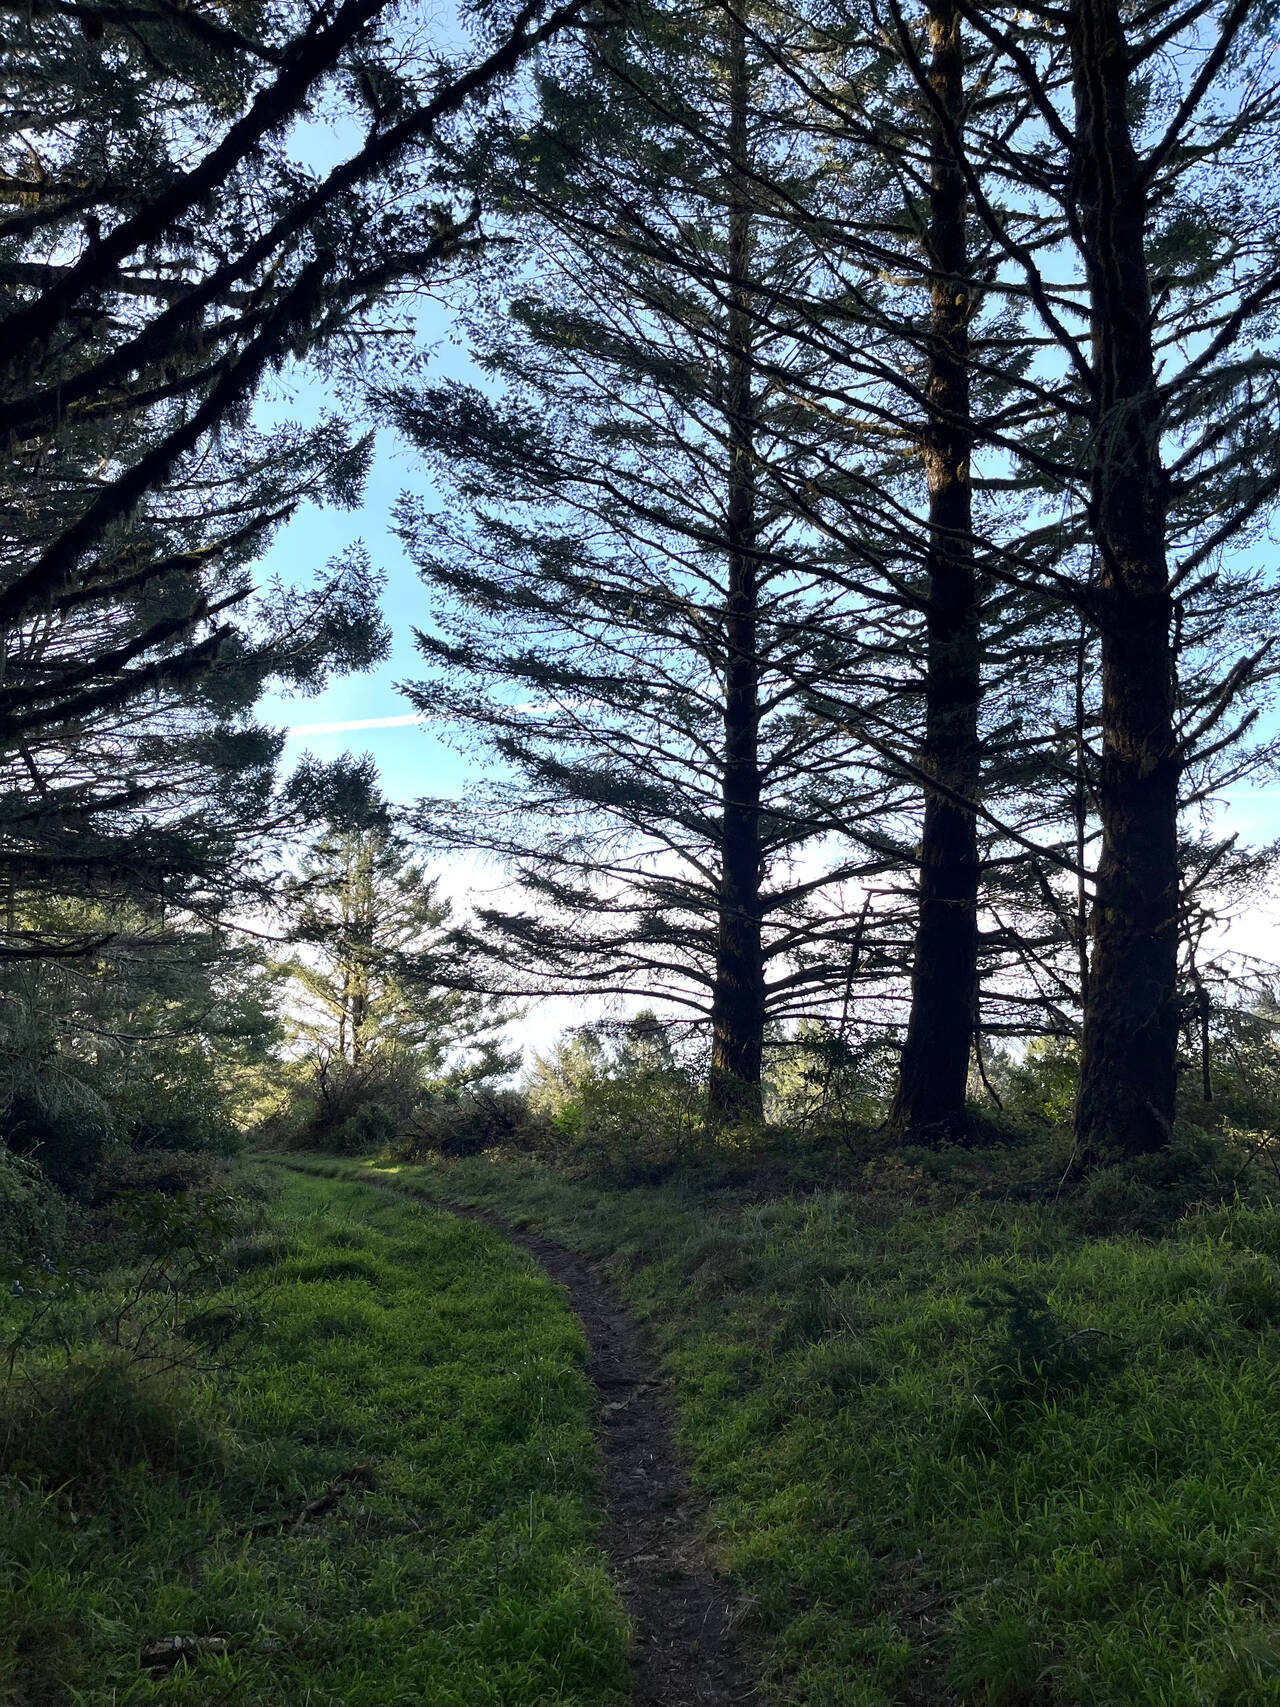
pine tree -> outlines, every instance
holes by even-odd
[[[1100,746],[1093,803],[1101,842],[1090,912],[1091,955],[1084,1009],[1078,1134],[1082,1156],[1150,1151],[1168,1143],[1174,1119],[1179,1022],[1178,942],[1187,884],[1178,814],[1224,768],[1256,713],[1271,625],[1256,570],[1228,558],[1280,495],[1280,457],[1261,421],[1275,411],[1280,375],[1272,328],[1280,294],[1280,205],[1253,163],[1276,150],[1280,120],[1264,10],[1245,3],[1190,11],[1163,4],[1130,19],[1108,0],[1081,0],[1066,13],[973,19],[1002,76],[1023,93],[1026,123],[982,146],[1058,240],[1038,253],[1006,237],[1003,288],[1020,295],[1059,366],[1041,396],[1056,423],[1056,440],[1023,432],[1011,454],[1037,463],[1045,493],[1057,491],[1063,553],[1046,583],[1098,636]],[[999,216],[978,197],[979,212],[996,236]],[[1083,311],[1088,339],[1074,330]]]
[[[798,375],[793,387],[829,430],[825,454],[801,483],[784,461],[765,461],[758,486],[835,541],[825,567],[833,583],[855,593],[877,648],[845,657],[844,683],[828,680],[807,660],[808,679],[827,715],[846,723],[894,781],[921,793],[917,893],[904,956],[913,985],[892,1124],[920,1139],[962,1136],[971,1047],[980,1019],[980,966],[994,979],[996,1000],[1010,1004],[1007,931],[978,933],[983,884],[1007,890],[1009,864],[1036,850],[1018,827],[1032,800],[1025,744],[1030,722],[1024,643],[1014,695],[1008,658],[1031,627],[1046,631],[1044,601],[992,574],[1026,526],[1022,508],[999,497],[973,457],[1000,421],[1032,350],[1013,313],[984,291],[999,251],[972,215],[970,186],[952,134],[973,101],[998,110],[1009,97],[968,71],[961,15],[941,5],[891,20],[856,2],[802,18],[764,16],[764,52],[793,93],[777,109],[821,168],[800,192],[757,173],[756,192],[766,226],[787,231],[797,263],[783,294],[761,291],[753,308],[761,337],[785,311],[806,323],[820,390]],[[877,931],[901,930],[903,896],[877,906]],[[912,77],[918,37],[928,50],[927,95]],[[892,711],[886,715],[885,677],[893,681]]]
[[[969,326],[976,291],[969,249],[967,187],[945,126],[960,124],[967,99],[965,49],[960,9],[949,0],[937,0],[930,10],[931,78],[941,112],[930,115],[930,173],[925,241],[930,297],[926,423],[923,436],[928,518],[924,743],[919,762],[927,780],[943,786],[926,794],[920,844],[920,911],[912,952],[912,998],[891,1122],[901,1133],[958,1138],[966,1132],[965,1102],[978,1001],[979,839],[973,801],[980,773],[981,595],[974,551],[971,474],[973,454]]]
[[[578,13],[571,4],[539,23],[536,6],[519,12],[492,52],[457,70],[407,53],[384,0],[351,0],[315,15],[289,7],[45,6],[10,11],[0,53],[7,95],[0,167],[0,422],[9,452],[0,482],[0,853],[11,889],[171,895],[225,884],[238,839],[265,817],[287,818],[290,801],[271,797],[278,742],[252,724],[250,709],[268,678],[305,691],[321,686],[329,669],[364,667],[383,647],[375,578],[361,559],[337,565],[302,594],[255,587],[253,567],[271,531],[302,501],[353,502],[368,458],[368,441],[339,418],[262,435],[249,426],[250,409],[268,375],[292,361],[357,350],[384,293],[399,281],[424,277],[469,239],[430,185],[423,151],[440,129]],[[342,111],[364,134],[348,158],[323,175],[298,166],[290,134],[320,108]],[[312,766],[292,789],[314,807],[320,780]],[[26,955],[42,945],[21,938],[8,951]]]
[[[0,1143],[31,1157],[66,1189],[89,1187],[104,1156],[123,1147],[171,1150],[227,1150],[235,1145],[278,1036],[273,981],[255,944],[133,905],[29,898],[14,906],[9,932],[21,928],[37,939],[79,942],[79,953],[0,960]]]
[[[923,227],[932,189],[899,141],[903,131],[877,37],[904,71],[942,149],[933,156],[968,198],[975,300],[998,335],[986,345],[970,331],[966,364],[977,407],[968,419],[979,493],[989,480],[1023,493],[1030,512],[1015,532],[997,511],[974,529],[978,563],[1013,602],[1030,600],[1031,628],[1001,643],[1035,673],[1051,717],[1031,738],[1048,756],[1064,728],[1098,719],[1097,755],[1080,751],[1074,791],[1056,760],[1043,773],[1044,812],[1019,823],[1007,801],[980,794],[980,809],[1023,845],[1053,921],[1067,875],[1077,886],[1076,926],[1059,939],[1080,946],[1079,916],[1087,911],[1093,955],[1061,1013],[1083,1006],[1081,1153],[1158,1148],[1172,1130],[1179,1017],[1178,940],[1194,875],[1178,814],[1258,761],[1237,744],[1262,705],[1269,629],[1264,577],[1226,549],[1245,541],[1279,488],[1274,436],[1261,426],[1276,399],[1277,204],[1253,162],[1275,150],[1277,105],[1263,10],[1245,5],[1183,11],[1168,5],[1129,20],[1117,7],[962,11],[958,38],[981,71],[958,103],[928,39],[938,11],[887,5],[840,9],[845,91],[805,69],[795,71],[821,99],[820,126],[906,178],[906,205]],[[1099,655],[1098,701],[1071,714],[1071,630]],[[997,938],[1020,951],[1034,983],[1039,955],[1031,936],[1001,927]],[[856,325],[886,326],[883,302],[861,289]],[[899,320],[901,339],[932,361],[941,350]],[[853,358],[854,398],[866,397],[873,369]],[[870,242],[865,227],[847,246],[864,265]],[[950,715],[962,722],[967,691],[954,693]],[[815,219],[814,245],[832,241]]]
[[[513,862],[538,912],[490,916],[500,974],[516,963],[539,988],[661,991],[712,1030],[712,1122],[758,1118],[765,1018],[822,1010],[840,985],[856,921],[839,900],[842,883],[897,861],[880,788],[870,789],[856,749],[836,726],[804,707],[801,661],[819,645],[856,650],[857,617],[843,589],[814,598],[822,541],[758,489],[758,469],[775,457],[802,471],[813,432],[789,382],[809,362],[803,321],[757,333],[754,298],[790,279],[794,257],[763,233],[752,190],[769,137],[755,87],[768,77],[735,18],[710,7],[699,26],[655,13],[542,85],[543,122],[523,145],[511,134],[483,138],[484,171],[507,171],[501,194],[525,247],[510,291],[512,328],[481,327],[482,358],[506,386],[502,402],[457,387],[391,388],[384,394],[399,425],[451,475],[477,526],[407,506],[403,536],[430,583],[447,597],[423,646],[440,671],[413,698],[488,735],[521,780],[457,830]],[[826,835],[831,856],[819,877],[805,853]],[[868,792],[883,822],[863,823]]]
[[[328,1119],[338,1119],[364,1097],[414,1094],[460,1050],[491,1059],[508,1014],[466,990],[450,926],[451,910],[400,835],[382,825],[320,834],[303,852],[283,889],[282,904],[294,952],[276,965],[289,982],[288,1027],[295,1048],[303,1048]]]

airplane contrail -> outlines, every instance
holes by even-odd
[[[388,717],[331,721],[289,726],[285,731],[286,738],[290,739],[303,736],[332,734],[415,725],[426,721],[425,714],[415,713]]]

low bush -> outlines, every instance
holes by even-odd
[[[331,1149],[346,1145],[353,1154],[362,1141],[360,1124],[371,1108],[381,1111],[375,1118],[384,1130],[364,1148],[379,1147],[406,1120],[423,1096],[422,1062],[409,1050],[381,1049],[371,1050],[354,1063],[339,1057],[316,1058],[293,1064],[292,1079],[295,1094],[289,1109],[277,1126],[285,1149]]]
[[[548,1056],[538,1058],[526,1086],[530,1110],[543,1123],[537,1134],[539,1150],[573,1171],[598,1172],[621,1183],[654,1180],[704,1144],[704,1062],[679,1055],[671,1030],[650,1013],[643,1012],[621,1025],[583,1028],[562,1040]]]
[[[68,1208],[65,1199],[33,1163],[0,1147],[0,1264],[12,1258],[28,1262],[38,1258],[53,1259],[60,1250],[67,1234]]]
[[[398,1130],[397,1118],[380,1102],[371,1102],[361,1106],[330,1131],[326,1147],[344,1155],[364,1155],[381,1152],[396,1138]]]
[[[847,1149],[862,1150],[873,1132],[882,1125],[892,1099],[897,1056],[893,1046],[879,1031],[855,1036],[846,1028],[809,1020],[801,1021],[792,1036],[772,1041],[766,1052],[766,1113],[770,1123],[808,1139],[832,1139]]]
[[[232,1117],[231,1101],[212,1060],[201,1048],[175,1048],[148,1060],[145,1072],[125,1081],[113,1101],[112,1110],[118,1132],[132,1148],[149,1151],[209,1152],[227,1159],[238,1152],[243,1142]]]
[[[404,1161],[427,1155],[464,1156],[502,1148],[547,1153],[554,1132],[548,1121],[534,1112],[525,1093],[518,1089],[471,1086],[432,1090],[410,1117],[395,1152]]]
[[[219,1176],[218,1160],[208,1151],[154,1150],[136,1150],[117,1147],[106,1154],[97,1175],[94,1192],[94,1203],[103,1205],[130,1193],[158,1193],[169,1196],[213,1188]]]
[[[192,1384],[171,1349],[154,1344],[148,1357],[116,1348],[85,1352],[59,1368],[30,1370],[11,1376],[0,1389],[0,1472],[38,1480],[49,1488],[90,1489],[137,1465],[176,1472],[210,1466],[221,1454],[218,1441],[197,1409]]]
[[[46,1108],[32,1098],[16,1097],[9,1105],[0,1121],[0,1139],[9,1150],[34,1162],[51,1183],[68,1195],[83,1196],[91,1193],[110,1134],[105,1115],[86,1107]]]
[[[146,1152],[208,1152],[225,1159],[235,1156],[243,1145],[243,1138],[229,1122],[213,1122],[200,1115],[188,1115],[173,1112],[152,1114],[132,1122],[126,1135],[132,1148]]]

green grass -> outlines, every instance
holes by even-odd
[[[529,1260],[492,1232],[355,1184],[290,1177],[265,1229],[233,1250],[238,1277],[193,1302],[190,1333],[216,1349],[217,1368],[157,1376],[82,1346],[69,1366],[50,1349],[32,1353],[6,1395],[8,1473],[0,1484],[0,1698],[30,1707],[149,1702],[285,1707],[612,1707],[626,1695],[626,1626],[597,1550],[596,1473],[583,1336],[561,1293]],[[139,1664],[146,1643],[174,1635],[224,1638],[226,1647],[156,1676]],[[300,1511],[354,1468],[372,1466],[334,1509],[287,1533]],[[64,1401],[58,1446],[24,1410],[33,1391]]]
[[[1280,1214],[1268,1205],[1192,1211],[1160,1239],[1086,1237],[1066,1209],[971,1200],[939,1212],[853,1189],[757,1203],[689,1188],[602,1190],[536,1169],[474,1161],[388,1170],[384,1177],[447,1198],[486,1203],[608,1261],[664,1348],[680,1396],[682,1440],[712,1507],[714,1550],[755,1606],[750,1633],[775,1700],[813,1707],[899,1707],[934,1702],[1135,1707],[1263,1707],[1280,1701]]]

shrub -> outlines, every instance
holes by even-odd
[[[409,1050],[372,1050],[355,1063],[337,1057],[288,1063],[284,1075],[291,1094],[285,1104],[258,1135],[261,1141],[289,1150],[330,1150],[348,1154],[365,1153],[382,1148],[404,1127],[423,1098],[422,1062]],[[379,1115],[369,1117],[369,1108],[378,1108]]]
[[[821,1021],[803,1020],[791,1037],[772,1042],[766,1057],[768,1076],[766,1107],[770,1121],[810,1138],[835,1139],[848,1149],[859,1153],[867,1148],[870,1135],[882,1124],[893,1094],[897,1054],[893,1046],[879,1033],[856,1034]]]
[[[120,1148],[107,1153],[98,1174],[94,1195],[95,1202],[101,1206],[129,1193],[158,1193],[168,1196],[213,1188],[218,1175],[218,1163],[208,1151],[189,1152],[178,1150],[133,1150]]]
[[[471,1086],[433,1089],[409,1118],[396,1153],[402,1161],[425,1155],[464,1156],[500,1148],[547,1150],[553,1129],[547,1119],[534,1113],[527,1095],[518,1089]]]
[[[207,1152],[226,1159],[234,1156],[242,1146],[242,1137],[229,1122],[207,1120],[203,1114],[171,1112],[167,1114],[156,1113],[132,1122],[127,1133],[129,1143],[138,1150],[156,1152]]]
[[[701,1063],[676,1057],[671,1031],[651,1013],[643,1012],[621,1026],[585,1028],[561,1041],[551,1056],[537,1058],[527,1091],[532,1112],[544,1119],[546,1138],[561,1160],[602,1170],[621,1180],[650,1178],[694,1149],[700,1137],[704,1095]]]
[[[1193,1206],[1221,1202],[1233,1194],[1239,1169],[1218,1136],[1180,1121],[1167,1149],[1093,1169],[1074,1198],[1082,1230],[1094,1235],[1128,1231],[1158,1237]]]
[[[0,1147],[0,1260],[12,1258],[30,1261],[34,1258],[53,1258],[66,1237],[68,1214],[65,1201],[37,1167],[31,1162]]]
[[[152,1150],[210,1151],[223,1156],[233,1156],[242,1144],[232,1112],[233,1094],[211,1051],[194,1041],[151,1050],[131,1060],[119,1076],[108,1098],[113,1124],[120,1137],[133,1148]]]
[[[344,1155],[364,1155],[382,1151],[397,1137],[398,1123],[394,1115],[381,1103],[370,1102],[357,1109],[329,1132],[326,1146]]]
[[[105,1119],[85,1108],[49,1109],[26,1097],[17,1097],[10,1103],[0,1123],[0,1135],[8,1149],[35,1162],[46,1177],[60,1190],[70,1195],[87,1195],[93,1187],[109,1134]]]
[[[1079,1078],[1079,1050],[1074,1040],[1050,1037],[1028,1041],[1020,1057],[994,1052],[988,1066],[988,1077],[1001,1099],[1006,1117],[1015,1121],[1031,1121],[1042,1126],[1059,1127],[1069,1124],[1072,1118]]]
[[[196,1412],[190,1377],[157,1352],[157,1367],[149,1368],[134,1356],[115,1349],[85,1355],[58,1369],[11,1378],[0,1390],[0,1472],[37,1478],[51,1488],[95,1486],[126,1469],[141,1465],[177,1471],[209,1464],[220,1456],[218,1444]]]

